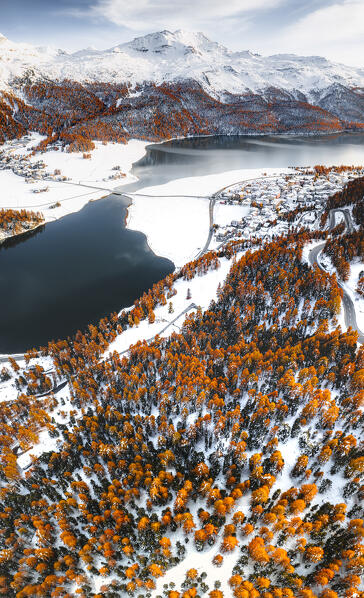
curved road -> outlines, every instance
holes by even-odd
[[[219,198],[222,192],[236,185],[242,185],[247,183],[251,181],[263,180],[267,180],[276,178],[280,175],[273,175],[269,176],[254,177],[235,182],[225,186],[217,191],[210,197],[209,204],[209,232],[208,237],[204,246],[197,254],[194,259],[197,259],[207,252],[212,239],[213,231],[213,216],[215,204]]]
[[[360,329],[357,323],[356,314],[354,304],[351,298],[342,285],[338,280],[339,287],[343,290],[343,298],[344,316],[345,324],[347,328],[351,327],[358,332],[358,340],[362,345],[364,342],[364,334]],[[210,222],[208,238],[204,246],[196,256],[195,260],[207,252],[213,233],[213,212],[216,201],[222,192],[234,185],[246,183],[251,180],[257,180],[257,178],[253,178],[228,185],[217,191],[210,197],[209,210],[209,218]],[[347,230],[350,233],[354,231],[354,227],[352,222],[350,210],[343,208],[340,208],[330,211],[330,217],[329,230],[335,228],[335,212],[341,213],[344,217]],[[322,243],[312,249],[309,255],[309,260],[312,265],[316,264],[321,270],[325,271],[318,262],[318,256],[326,243]],[[257,177],[261,179],[277,178],[275,175],[270,177]]]
[[[346,328],[350,327],[358,332],[358,340],[362,345],[364,342],[364,335],[357,323],[356,314],[354,304],[351,298],[342,285],[338,280],[339,287],[343,290],[343,297],[344,317]],[[330,211],[330,226],[329,224],[330,231],[335,225],[334,212],[341,212],[344,216],[348,232],[352,232],[354,229],[351,219],[350,210],[340,209]],[[309,261],[312,266],[316,264],[322,271],[327,272],[320,264],[318,258],[326,243],[320,243],[309,252]]]
[[[358,332],[358,340],[362,345],[364,342],[364,334],[360,329],[357,323],[356,314],[354,304],[351,298],[342,285],[338,280],[339,287],[343,290],[343,298],[344,316],[345,324],[347,328],[351,327]],[[219,190],[212,195],[210,199],[209,210],[209,220],[210,218],[209,234],[205,245],[197,255],[195,259],[199,258],[207,251],[211,241],[213,233],[213,212],[216,201],[222,192],[234,185],[246,183],[251,180],[257,180],[257,178],[253,178],[228,185]],[[340,208],[330,211],[330,217],[329,230],[335,228],[335,212],[341,213],[344,217],[347,230],[350,233],[354,231],[354,227],[352,222],[350,210],[343,208]],[[312,265],[316,264],[321,270],[325,271],[318,262],[318,256],[326,243],[322,243],[312,249],[309,255],[309,260]],[[264,180],[277,177],[275,175],[270,177],[257,177]]]

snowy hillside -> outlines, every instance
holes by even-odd
[[[295,226],[288,235],[275,233],[273,240],[235,236],[216,251],[208,251],[161,281],[134,303],[132,308],[110,316],[63,341],[51,342],[39,352],[31,350],[21,359],[10,359],[1,372],[0,496],[3,529],[0,535],[0,594],[9,598],[78,596],[86,598],[362,598],[364,465],[362,425],[363,351],[357,345],[358,331],[341,328],[341,282],[326,271],[312,266],[321,247],[339,265],[350,256],[358,258],[363,241],[363,203],[364,177],[357,177],[325,201],[312,228],[297,230],[303,214],[299,209],[281,212],[280,219]],[[317,167],[315,173],[328,179],[349,171]],[[290,194],[293,181],[279,176],[281,186]],[[336,227],[336,216],[344,210],[346,226]]]
[[[211,41],[201,33],[191,33],[179,30],[173,33],[166,31],[151,34],[103,51],[90,48],[70,54],[61,50],[33,47],[27,44],[15,44],[0,36],[0,86],[5,87],[16,77],[26,76],[33,80],[44,78],[60,80],[89,81],[136,84],[146,82],[162,83],[195,79],[212,97],[222,97],[224,93],[239,94],[250,92],[261,92],[268,88],[277,88],[289,91],[298,99],[305,99],[299,95],[304,94],[308,100],[313,92],[338,84],[348,88],[364,87],[364,70],[330,62],[324,58],[315,56],[305,57],[284,54],[265,57],[247,51],[233,52],[221,45]]]
[[[105,50],[98,50],[92,47],[71,54],[59,49],[14,43],[0,36],[0,143],[33,131],[47,136],[46,146],[57,141],[70,146],[72,151],[92,150],[92,140],[125,142],[128,138],[156,141],[178,137],[209,135],[279,134],[324,134],[349,130],[361,130],[364,123],[364,70],[333,63],[321,57],[301,57],[293,55],[277,55],[265,57],[247,51],[233,52],[199,33],[164,31],[150,34]]]

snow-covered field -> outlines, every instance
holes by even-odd
[[[250,212],[250,208],[240,205],[234,204],[230,205],[226,205],[218,201],[215,206],[214,215],[214,223],[218,225],[223,227],[228,225],[234,220],[238,221],[247,216]]]
[[[162,185],[147,187],[138,190],[138,194],[142,194],[154,196],[183,195],[208,196],[234,184],[251,179],[261,177],[265,174],[271,176],[293,172],[288,168],[257,168],[253,169],[243,168],[236,170],[230,170],[219,173],[195,177],[189,177],[176,179]]]
[[[177,198],[172,196],[168,197],[144,198],[133,198],[133,202],[128,211],[127,228],[141,231],[147,236],[149,246],[155,254],[171,259],[178,268],[188,262],[193,260],[198,252],[204,245],[209,233],[209,200],[189,196]]]
[[[61,175],[71,179],[66,182],[40,180],[28,185],[24,178],[15,174],[10,170],[0,170],[0,208],[19,209],[23,208],[42,212],[46,222],[54,220],[73,212],[80,210],[87,202],[103,197],[116,188],[135,181],[135,177],[130,174],[133,163],[141,159],[145,153],[146,142],[132,139],[128,144],[109,143],[105,146],[100,142],[95,142],[96,148],[91,153],[91,159],[83,159],[83,153],[71,153],[52,150],[32,157],[31,162],[43,161],[46,165],[45,171],[53,174],[56,169],[61,170]],[[33,146],[38,144],[44,138],[33,132],[30,142],[22,144],[4,144],[1,149],[19,155],[28,154]],[[114,180],[103,180],[116,172],[111,169],[118,164],[126,177]],[[41,188],[49,187],[49,191],[37,194],[32,191]],[[91,190],[87,185],[99,187],[107,190]],[[58,201],[62,205],[52,208]]]

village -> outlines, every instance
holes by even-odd
[[[30,162],[30,154],[18,153],[15,151],[18,149],[24,147],[24,141],[28,141],[25,137],[22,141],[17,140],[10,142],[6,145],[10,146],[6,150],[0,151],[0,170],[12,170],[14,174],[25,178],[27,183],[34,183],[46,179],[48,175],[45,171],[46,165],[41,159],[36,162]]]
[[[364,174],[363,166],[326,169],[322,167],[307,168],[293,167],[278,169],[239,170],[239,181],[215,191],[237,173],[187,179],[182,189],[180,179],[175,187],[155,189],[144,188],[131,195],[132,202],[129,207],[127,227],[146,233],[150,247],[155,253],[170,258],[178,268],[199,253],[219,247],[234,239],[249,239],[257,237],[267,240],[286,234],[291,228],[314,228],[319,226],[319,216],[328,197],[342,190],[349,181]],[[6,198],[6,207],[18,209],[22,207],[41,209],[46,223],[74,210],[74,204],[78,210],[89,201],[103,196],[107,190],[123,184],[129,180],[125,173],[145,153],[145,144],[140,142],[134,159],[132,145],[98,144],[96,150],[91,153],[70,153],[58,147],[39,156],[34,152],[42,137],[33,133],[18,140],[7,141],[0,152],[0,170],[8,173],[4,186],[12,192]],[[186,236],[177,241],[178,236],[185,227],[175,225],[189,219],[189,241],[186,246]],[[47,194],[47,201],[32,201],[29,194]],[[207,199],[211,207],[209,227],[206,232],[203,223],[208,215]],[[154,219],[155,211],[163,213],[163,219]],[[204,234],[208,234],[208,243],[203,245]],[[74,189],[75,185],[80,189],[75,196]],[[92,189],[89,193],[81,188]],[[171,230],[171,239],[166,233]],[[191,229],[191,215],[194,225]]]
[[[55,168],[52,173],[47,170],[47,166],[43,160],[32,161],[31,159],[35,154],[26,150],[27,143],[33,140],[31,136],[26,136],[19,140],[8,141],[3,150],[0,151],[0,170],[10,170],[16,175],[24,178],[27,184],[42,183],[47,181],[52,182],[65,182],[73,180],[70,177],[63,175],[60,168]],[[113,181],[125,178],[126,174],[121,171],[121,165],[112,166],[112,173],[100,180],[105,181]],[[36,187],[32,189],[32,193],[41,193],[49,191],[49,185]],[[82,157],[86,160],[91,159],[92,155],[84,153]]]
[[[286,234],[292,226],[312,226],[323,209],[328,197],[342,190],[345,185],[351,180],[364,175],[364,167],[353,167],[352,169],[339,172],[332,170],[327,174],[319,174],[312,169],[294,168],[291,173],[272,177],[263,177],[250,181],[244,181],[222,190],[216,197],[219,206],[236,206],[237,218],[226,225],[214,222],[214,241],[220,245],[237,238],[249,239],[254,236],[269,239],[279,235]],[[287,218],[288,213],[298,211],[293,220]],[[239,212],[243,216],[238,219]]]

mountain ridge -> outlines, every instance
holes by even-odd
[[[304,57],[291,54],[278,54],[264,57],[246,50],[234,52],[222,45],[210,40],[202,33],[193,33],[180,30],[173,32],[166,30],[135,38],[129,42],[122,43],[105,50],[90,48],[71,53],[47,47],[37,47],[26,44],[15,44],[5,38],[0,49],[1,64],[7,66],[8,73],[0,73],[0,85],[11,85],[12,76],[21,76],[30,68],[34,68],[36,78],[69,79],[81,82],[90,81],[139,84],[146,82],[162,83],[193,78],[216,98],[226,91],[232,93],[260,92],[271,86],[308,95],[314,90],[326,88],[337,82],[349,87],[364,87],[364,70],[332,62],[323,57],[313,56]],[[206,84],[205,74],[209,75],[210,86]]]
[[[281,54],[264,57],[246,50],[235,52],[209,39],[202,33],[163,30],[102,50],[91,47],[71,54],[59,49],[18,44],[1,38],[0,45],[0,104],[0,141],[33,130],[45,134],[52,143],[62,137],[63,142],[77,148],[87,149],[93,139],[116,141],[138,138],[154,141],[179,136],[193,136],[205,134],[314,134],[356,129],[364,126],[364,70],[330,62],[326,58],[314,56],[309,57]],[[82,142],[74,145],[75,137],[82,138]]]

